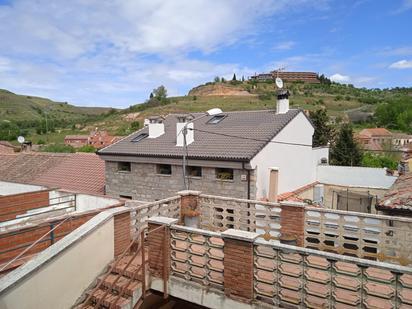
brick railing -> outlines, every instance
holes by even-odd
[[[305,223],[304,227],[305,239],[304,247],[325,251],[385,262],[397,264],[405,266],[412,265],[412,219],[406,218],[367,214],[335,210],[323,209],[312,207],[305,207]]]
[[[185,280],[181,288],[187,288],[190,294],[193,287],[189,283],[196,284],[206,291],[211,291],[238,301],[272,307],[303,308],[406,308],[412,305],[412,268],[330,253],[283,244],[273,241],[265,241],[256,233],[231,229],[220,233],[176,225],[177,219],[157,217],[150,219],[149,230],[164,226],[164,232],[153,233],[149,242],[149,261],[154,261],[151,265],[152,274],[158,278],[163,278],[164,286],[163,290],[167,290],[169,280]]]
[[[223,290],[223,260],[224,254],[223,249],[224,245],[224,241],[219,233],[173,225],[170,227],[171,267],[171,275],[202,284],[204,286],[208,286]]]
[[[402,308],[412,306],[412,269],[404,267],[322,252],[314,250],[278,244],[272,244],[259,240],[254,243],[254,282],[255,300],[276,306],[289,308],[295,306],[310,308]]]
[[[133,237],[139,235],[139,232],[147,227],[147,221],[150,217],[161,216],[171,218],[180,218],[180,209],[181,197],[179,196],[172,197],[154,202],[152,202],[142,205],[138,205],[142,202],[132,201],[127,201],[125,206],[131,208],[130,216],[131,220],[131,234]]]

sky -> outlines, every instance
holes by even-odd
[[[152,89],[165,84],[170,96],[185,95],[193,87],[212,80],[216,76],[232,77],[233,73],[240,77],[266,72],[282,67],[289,71],[311,71],[326,75],[335,81],[369,88],[412,87],[412,0],[169,0],[72,0],[68,1],[32,0],[0,0],[0,87],[21,94],[35,95],[85,106],[109,106],[121,108],[146,101]]]

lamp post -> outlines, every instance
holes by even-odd
[[[187,180],[186,170],[187,166],[187,153],[188,149],[187,146],[187,141],[186,137],[187,137],[188,124],[193,123],[193,122],[201,119],[207,116],[214,116],[218,115],[222,113],[222,110],[218,108],[213,108],[209,110],[204,114],[198,117],[193,119],[185,124],[181,131],[183,135],[183,176],[185,188],[187,190],[189,190],[189,183]]]

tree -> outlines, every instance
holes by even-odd
[[[245,77],[243,75],[242,77],[242,82],[246,81],[245,80]]]
[[[367,152],[363,154],[362,161],[362,166],[367,167],[385,168],[384,167],[394,170],[396,170],[399,162],[388,156],[372,154],[372,153]]]
[[[232,79],[232,81],[237,81],[236,75],[234,72]]]
[[[310,111],[309,115],[315,128],[315,131],[313,137],[313,142],[312,140],[313,147],[325,146],[332,141],[334,132],[333,128],[329,123],[329,117],[327,114],[325,109],[319,109],[315,111]]]
[[[219,83],[221,81],[219,76],[216,76],[214,79],[215,84],[216,83]]]
[[[77,149],[77,152],[81,152],[92,153],[96,152],[96,148],[91,145],[85,145],[81,146],[81,147]]]
[[[166,100],[167,96],[167,88],[166,90],[165,86],[162,85],[152,91],[154,98],[160,101],[162,101]]]
[[[362,152],[359,146],[353,137],[353,130],[350,124],[343,124],[333,145],[330,152],[331,159],[331,163],[335,165],[346,166],[360,166],[362,159]]]
[[[152,99],[153,99],[154,95],[153,96],[153,92],[151,92],[149,98]]]
[[[224,77],[221,77],[221,82],[224,83],[226,81]]]

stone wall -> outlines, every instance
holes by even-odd
[[[106,161],[106,194],[113,196],[130,196],[134,199],[148,201],[152,201],[166,198],[175,195],[178,191],[185,190],[184,186],[182,172],[182,167],[177,165],[172,165],[172,175],[158,175],[156,171],[156,164],[142,163],[131,163],[131,172],[118,171],[117,166],[117,162]],[[220,180],[216,179],[215,168],[209,167],[202,167],[202,177],[190,177],[190,190],[196,190],[206,194],[211,194],[221,196],[227,196],[247,199],[247,170],[234,169],[234,180]],[[254,171],[251,171],[251,178],[250,197],[254,200],[256,189]],[[241,175],[246,175],[245,180],[241,180]]]

